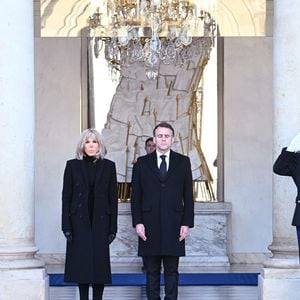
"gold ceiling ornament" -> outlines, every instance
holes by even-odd
[[[210,37],[213,43],[216,36],[216,22],[213,16],[216,8],[216,4],[214,0],[203,0],[195,2],[191,0],[114,0],[98,1],[94,0],[91,6],[94,10],[93,14],[88,18],[88,22],[90,30],[90,34],[94,39],[94,53],[97,58],[104,44],[105,46],[105,56],[111,67],[119,69],[119,65],[126,65],[136,62],[145,62],[147,79],[155,79],[158,75],[158,71],[160,63],[169,64],[182,64],[188,61],[195,54],[189,46],[192,42],[194,37]]]

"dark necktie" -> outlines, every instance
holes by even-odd
[[[159,170],[160,170],[160,175],[163,177],[165,177],[167,172],[167,167],[165,157],[166,159],[166,155],[161,155],[160,157],[162,161],[161,162]]]

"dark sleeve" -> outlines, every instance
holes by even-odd
[[[284,176],[293,176],[295,168],[296,168],[296,157],[294,152],[292,152],[286,151],[287,147],[283,148],[280,154],[276,160],[273,166],[273,170],[276,174]]]
[[[134,227],[138,224],[142,224],[143,222],[142,217],[142,213],[141,209],[142,205],[142,191],[141,187],[140,168],[141,168],[140,164],[140,160],[138,159],[133,168],[132,181],[131,205],[132,219],[132,223]]]
[[[62,199],[62,230],[65,231],[72,231],[72,228],[70,214],[70,209],[72,200],[73,188],[72,168],[71,167],[70,162],[67,162],[66,165],[64,172],[63,180]]]
[[[109,195],[110,205],[111,214],[110,227],[110,233],[115,234],[117,233],[117,223],[118,209],[118,205],[117,186],[117,180],[115,163],[113,163],[112,168],[110,183]]]
[[[183,225],[189,226],[190,228],[194,227],[194,209],[193,188],[193,183],[192,176],[190,159],[187,157],[186,159],[185,168],[184,199],[184,214],[182,224]]]

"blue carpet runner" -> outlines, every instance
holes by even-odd
[[[183,273],[179,275],[179,285],[183,286],[192,285],[250,285],[254,286],[258,284],[258,277],[259,273]],[[130,273],[123,274],[112,274],[112,286],[144,286],[146,282],[146,278],[145,274],[138,273],[134,274]],[[49,274],[50,280],[50,286],[73,286],[78,284],[69,283],[65,283],[63,279],[63,274]],[[163,276],[161,276],[161,284],[164,284]]]

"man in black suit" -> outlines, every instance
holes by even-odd
[[[188,234],[189,230],[194,224],[194,208],[191,167],[190,161],[188,157],[170,150],[174,140],[174,129],[169,123],[160,123],[153,129],[154,141],[156,145],[156,150],[152,153],[138,158],[134,168],[132,183],[132,196],[131,203],[133,224],[139,237],[138,256],[145,256],[147,268],[146,273],[147,282],[146,286],[147,298],[151,300],[155,300],[160,299],[160,275],[161,263],[163,263],[165,284],[165,299],[172,300],[177,299],[178,293],[178,271],[179,257],[185,255],[185,239]]]

